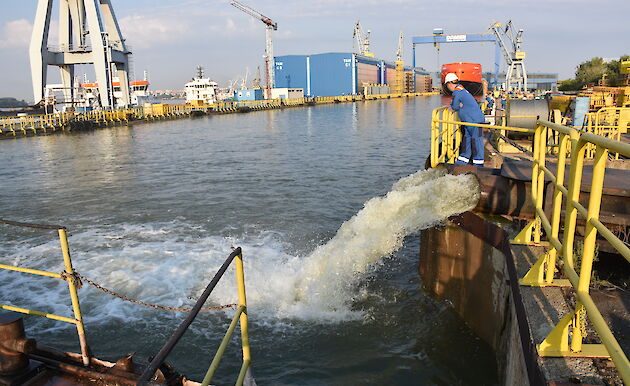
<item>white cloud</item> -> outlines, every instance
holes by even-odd
[[[166,43],[170,43],[182,39],[187,35],[191,34],[188,24],[179,18],[169,17],[169,15],[155,15],[151,16],[137,15],[132,15],[124,17],[120,20],[121,28],[123,35],[128,43],[133,47],[144,48],[148,48]]]
[[[28,47],[30,42],[33,25],[27,19],[17,19],[19,20],[8,21],[3,27],[0,36],[0,48],[19,48]]]

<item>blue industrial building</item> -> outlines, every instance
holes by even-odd
[[[263,98],[263,90],[261,89],[247,89],[245,90],[238,90],[234,91],[234,101],[247,101],[262,100]]]
[[[305,96],[329,96],[357,94],[362,93],[362,84],[391,84],[394,80],[394,74],[395,64],[371,57],[367,57],[352,53],[323,53],[311,55],[288,55],[275,57],[275,88],[303,88]],[[417,69],[405,68],[406,73],[424,76],[429,74],[427,72]]]

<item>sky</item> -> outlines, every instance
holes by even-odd
[[[364,30],[371,29],[371,49],[379,59],[394,60],[396,52],[399,32],[403,31],[405,39],[404,58],[406,66],[411,64],[411,36],[431,35],[433,28],[442,27],[447,34],[486,33],[492,22],[512,22],[515,27],[524,30],[522,48],[527,52],[526,67],[529,72],[557,72],[561,79],[572,77],[576,66],[581,62],[595,56],[613,59],[630,52],[630,21],[630,0],[538,0],[504,1],[489,0],[422,1],[418,0],[242,0],[246,4],[278,22],[278,30],[274,35],[274,55],[309,54],[328,52],[350,52],[356,50],[352,35],[355,22],[360,20]],[[133,53],[133,65],[136,78],[141,78],[144,70],[148,71],[151,89],[180,89],[195,73],[196,65],[203,65],[207,75],[225,86],[229,80],[242,77],[249,67],[250,80],[259,64],[262,69],[265,43],[263,23],[231,6],[228,0],[111,0],[124,36]],[[10,96],[33,101],[28,49],[37,0],[0,0],[0,97]],[[462,61],[482,63],[484,71],[491,71],[494,63],[494,44],[467,43],[443,45],[438,55],[433,45],[421,45],[416,47],[416,64],[435,72],[439,64]],[[52,67],[48,71],[51,84],[58,81],[58,70]],[[59,0],[54,0],[53,23],[56,16]],[[57,45],[53,30],[50,45]]]

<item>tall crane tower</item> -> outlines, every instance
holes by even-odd
[[[129,81],[129,57],[131,53],[126,45],[113,10],[110,0],[59,0],[59,45],[49,45],[48,41],[54,0],[38,0],[37,7],[29,51],[34,98],[36,103],[42,100],[47,82],[47,67],[51,65],[59,67],[63,86],[65,102],[72,102],[74,91],[73,84],[75,64],[92,64],[96,75],[100,106],[104,108],[113,107],[115,102],[113,80],[114,75],[119,78],[123,105],[130,105]]]
[[[525,52],[521,50],[523,28],[515,32],[511,21],[508,22],[503,30],[501,23],[493,23],[490,28],[496,36],[496,42],[501,48],[507,64],[506,77],[504,87],[506,91],[511,89],[519,91],[527,91],[527,75],[524,62],[525,56]],[[509,43],[509,47],[506,43],[506,39]]]
[[[402,31],[400,31],[396,56],[395,69],[395,73],[394,86],[392,90],[391,90],[393,94],[402,94],[404,90],[404,73],[403,50],[403,42],[404,40]]]
[[[360,19],[355,24],[353,35],[353,39],[355,39],[358,46],[360,56],[361,55],[370,57],[374,57],[374,54],[370,52],[370,40],[369,42],[370,34],[370,29],[364,34],[361,26]]]
[[[275,84],[274,77],[274,66],[275,68],[273,50],[272,32],[277,30],[277,23],[268,17],[265,16],[249,7],[234,0],[231,0],[230,4],[240,10],[261,21],[265,24],[266,36],[265,61],[266,81],[266,98],[270,99],[272,94],[271,91]]]

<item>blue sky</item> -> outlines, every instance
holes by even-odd
[[[429,35],[434,27],[443,27],[446,33],[485,33],[492,21],[512,21],[515,27],[525,29],[523,49],[527,52],[527,71],[558,72],[561,78],[571,77],[578,63],[594,56],[613,58],[630,53],[630,24],[627,19],[630,12],[630,2],[626,0],[524,0],[520,1],[470,0],[443,1],[367,0],[312,0],[306,1],[274,0],[242,0],[247,4],[275,20],[279,26],[274,42],[275,55],[327,52],[353,51],[352,33],[355,20],[360,19],[364,29],[371,29],[372,50],[378,58],[394,59],[399,31],[405,33],[405,61],[411,63],[411,36]],[[229,5],[229,0],[111,0],[126,39],[133,51],[135,73],[140,77],[144,69],[148,70],[153,89],[181,89],[194,73],[195,65],[204,65],[207,74],[222,84],[243,74],[248,66],[251,74],[261,62],[264,49],[264,25]],[[32,100],[28,56],[28,46],[37,0],[0,0],[0,96],[12,96]],[[435,71],[438,62],[469,61],[482,63],[484,70],[491,70],[494,59],[494,46],[469,43],[444,45],[438,57],[433,46],[418,46],[416,64]],[[51,80],[55,82],[57,70],[50,68]]]

